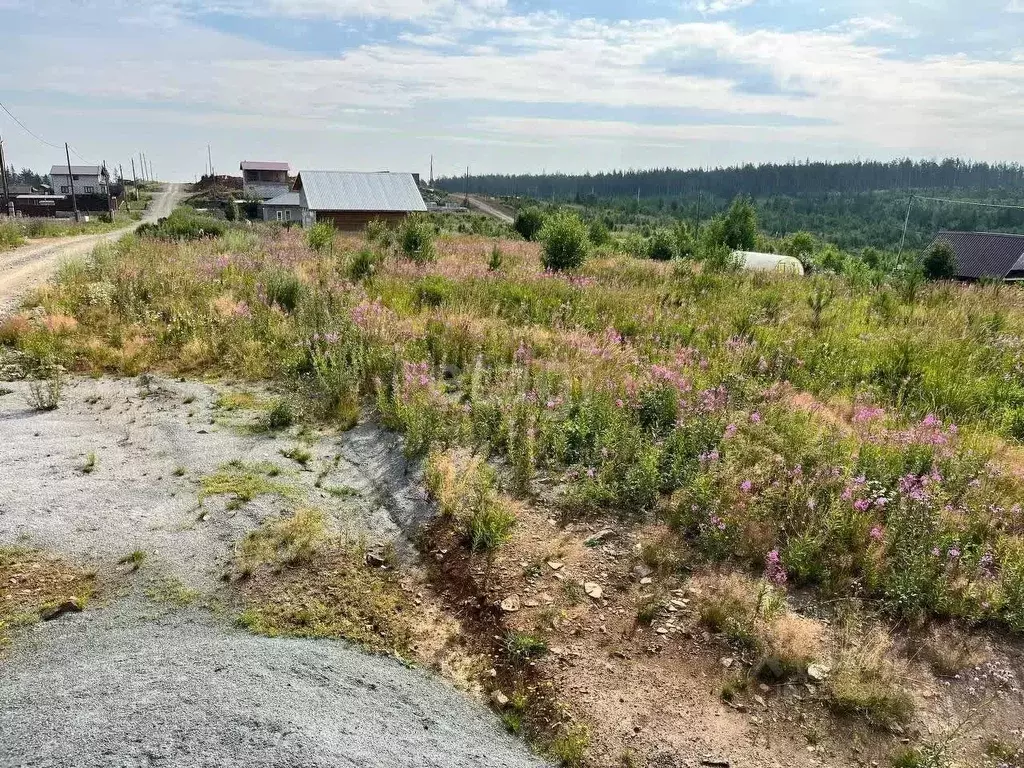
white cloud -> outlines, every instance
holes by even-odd
[[[693,4],[694,9],[702,13],[710,15],[724,13],[736,10],[752,5],[757,0],[696,0]]]
[[[365,43],[332,57],[285,51],[199,26],[185,0],[158,0],[132,15],[132,34],[126,36],[96,9],[116,0],[82,0],[91,6],[55,35],[52,15],[37,30],[13,35],[0,53],[0,89],[133,105],[89,110],[98,126],[107,113],[107,133],[121,130],[120,119],[142,120],[148,110],[154,123],[199,132],[205,127],[228,131],[240,145],[261,130],[348,135],[341,157],[363,157],[366,149],[401,131],[417,138],[500,153],[502,147],[528,146],[564,157],[567,146],[601,146],[581,162],[604,168],[615,162],[610,146],[718,147],[725,157],[734,143],[749,148],[746,159],[777,155],[782,147],[809,154],[817,148],[839,155],[960,154],[999,160],[1016,156],[1018,127],[1024,119],[1024,51],[1007,61],[960,55],[899,59],[899,46],[879,43],[907,32],[897,16],[862,17],[820,30],[744,29],[721,19],[700,22],[572,20],[556,13],[514,14],[502,0],[392,0],[363,4],[341,0],[296,0],[283,13],[296,17],[317,14],[341,21],[349,13],[405,15],[419,20],[392,42]],[[284,0],[215,0],[204,7],[272,15]],[[87,69],[60,53],[87,36],[96,52]],[[660,110],[693,114],[686,125],[663,125],[647,116]],[[515,169],[522,158],[511,152],[487,155],[493,166]],[[40,49],[53,54],[41,59],[32,54]]]
[[[1024,0],[1010,0],[1009,4],[1007,5],[1005,10],[1010,13],[1024,13]]]

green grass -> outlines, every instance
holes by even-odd
[[[502,240],[500,272],[489,268],[494,241],[473,236],[433,238],[434,260],[417,265],[376,244],[333,238],[334,261],[312,252],[299,233],[257,228],[197,240],[187,249],[159,237],[128,238],[118,249],[100,249],[89,263],[61,271],[57,285],[31,301],[43,307],[38,321],[6,321],[0,334],[31,366],[58,363],[77,371],[225,375],[241,380],[272,380],[310,417],[348,428],[369,408],[380,423],[401,433],[412,457],[450,450],[474,451],[502,466],[501,478],[464,487],[461,502],[448,504],[470,550],[492,554],[509,539],[516,509],[499,488],[526,499],[557,485],[557,506],[574,515],[614,513],[628,520],[662,514],[678,544],[700,559],[762,571],[769,553],[777,557],[775,578],[841,595],[858,594],[905,620],[942,615],[1024,631],[1024,552],[1017,505],[1024,486],[1011,467],[1024,436],[1024,386],[1015,385],[1024,335],[1024,307],[1015,288],[929,284],[870,270],[807,278],[704,270],[691,262],[659,263],[617,255],[605,245],[574,274],[545,275],[539,244]],[[236,468],[202,479],[200,494],[231,494],[234,504],[283,489],[264,473]],[[377,248],[373,275],[355,287],[344,275],[349,254]]]
[[[234,462],[224,465],[219,471],[200,478],[199,502],[211,496],[230,495],[233,502],[242,504],[247,503],[259,496],[268,495],[276,495],[286,498],[293,498],[296,492],[293,486],[270,479],[280,474],[280,469],[274,464],[248,465],[241,462]]]

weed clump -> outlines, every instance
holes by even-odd
[[[516,523],[516,516],[511,502],[496,491],[494,471],[479,458],[453,451],[433,453],[428,459],[426,474],[427,485],[439,505],[442,513],[455,521],[467,546],[472,552],[493,553],[510,538]]]

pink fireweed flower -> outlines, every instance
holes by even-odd
[[[855,510],[859,512],[864,512],[868,510],[871,505],[870,501],[866,499],[858,499],[853,505]]]
[[[617,408],[624,408],[624,402],[621,398],[617,398],[615,402]]]
[[[882,528],[879,526],[874,526],[871,530],[869,534],[871,539],[877,542],[882,540],[884,536]]]
[[[746,493],[750,493],[752,489],[753,485],[750,480],[746,480],[741,483],[740,487],[742,491]]]
[[[778,586],[783,586],[788,580],[788,575],[780,557],[778,550],[772,550],[765,556],[765,562],[764,577],[770,582]]]
[[[736,434],[738,427],[734,424],[729,424],[725,430],[724,436],[727,438],[731,438]]]
[[[755,424],[759,424],[761,421],[761,417],[760,413],[755,411],[755,412],[751,413],[749,419],[751,423]]]
[[[726,531],[726,523],[722,519],[712,513],[709,518],[709,522],[712,527],[720,531]]]

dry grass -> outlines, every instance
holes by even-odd
[[[301,508],[289,516],[266,522],[240,544],[235,564],[238,574],[246,579],[242,585],[245,608],[239,619],[240,624],[254,632],[270,636],[324,637],[345,638],[373,650],[406,651],[412,635],[411,606],[393,572],[370,568],[366,564],[364,547],[330,534],[324,513],[317,509]]]
[[[96,588],[94,576],[55,557],[39,551],[14,547],[0,547],[0,647],[9,641],[11,632],[14,628],[35,622],[49,609],[66,604],[75,606],[74,610],[80,610],[93,595]]]
[[[936,675],[943,677],[953,677],[967,669],[983,664],[988,658],[983,639],[952,626],[933,626],[919,644],[920,658],[928,664]]]
[[[459,451],[453,451],[431,453],[427,463],[426,480],[428,487],[438,503],[442,514],[455,520],[465,544],[474,552],[493,553],[510,538],[517,519],[515,501],[497,492],[494,472],[482,458]]]
[[[866,627],[857,617],[846,620],[838,633],[833,654],[832,672],[827,685],[828,702],[837,712],[861,714],[872,724],[889,727],[906,723],[914,711],[913,699],[903,685],[907,672],[907,667],[896,654],[892,637],[884,628],[877,626]]]

